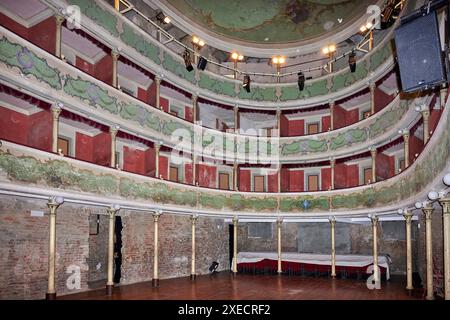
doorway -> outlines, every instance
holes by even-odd
[[[115,230],[114,239],[115,237],[114,246],[114,275],[113,280],[116,284],[120,283],[121,275],[122,253],[122,227],[123,229],[121,218],[120,216],[116,216],[115,223]]]

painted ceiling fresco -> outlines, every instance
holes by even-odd
[[[248,42],[266,44],[270,44],[296,42],[310,39],[327,34],[348,26],[354,18],[365,15],[367,7],[376,1],[363,0],[227,0],[167,0],[179,13],[207,30],[232,39]]]

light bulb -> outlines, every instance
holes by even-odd
[[[443,183],[447,186],[450,186],[450,172],[446,174],[443,179]]]
[[[415,206],[417,209],[421,209],[423,206],[421,202],[417,202],[416,201]]]
[[[433,190],[434,191],[430,191],[428,194],[428,198],[432,201],[436,200],[440,197],[439,196],[438,192],[437,192]]]

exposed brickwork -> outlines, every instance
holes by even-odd
[[[31,200],[0,195],[0,281],[0,299],[43,299],[47,290],[48,258],[48,230],[49,226],[48,211],[45,200]],[[57,211],[57,244],[56,275],[57,295],[61,295],[88,290],[88,282],[106,279],[106,269],[108,222],[107,217],[102,215],[100,221],[99,236],[89,235],[89,216],[104,213],[106,209],[74,205],[65,203]],[[121,211],[123,227],[122,234],[122,284],[151,280],[153,273],[153,216],[149,213]],[[191,243],[191,221],[189,216],[177,216],[165,214],[160,218],[159,233],[159,273],[161,279],[190,275]],[[219,270],[228,269],[228,227],[221,219],[199,218],[197,225],[197,274],[206,274],[212,261],[219,261]],[[81,277],[81,290],[69,290],[66,283],[71,274],[66,272],[70,266],[80,267]],[[30,217],[30,210],[41,210],[47,214],[43,217]],[[96,266],[100,261],[101,266],[97,271]]]

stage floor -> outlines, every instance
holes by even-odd
[[[227,270],[213,275],[198,276],[194,283],[188,277],[160,280],[159,288],[152,288],[151,282],[146,282],[115,287],[113,295],[109,298],[105,293],[105,289],[95,290],[57,297],[59,299],[104,300],[230,300],[357,300],[403,300],[418,299],[422,297],[409,296],[405,288],[405,277],[393,276],[389,282],[383,281],[380,290],[369,290],[364,280],[348,279],[335,279],[324,277],[316,277],[277,275],[259,275],[239,274],[234,278]]]

